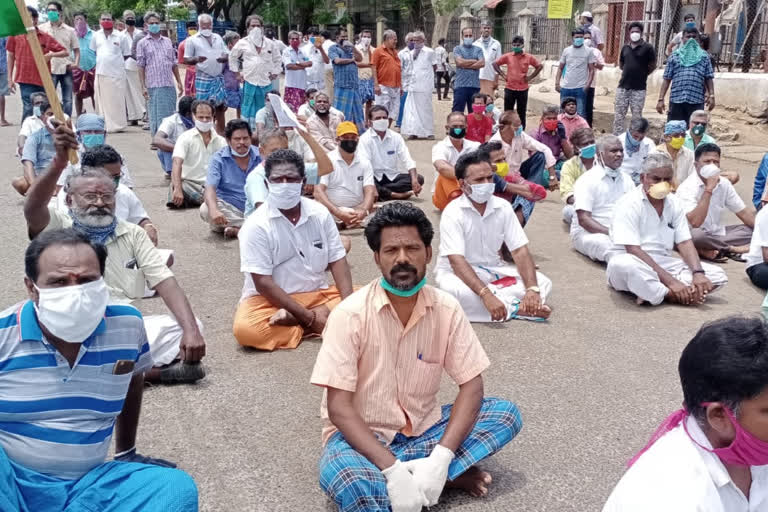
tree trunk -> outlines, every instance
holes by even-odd
[[[437,46],[439,39],[446,38],[450,23],[453,17],[453,14],[442,15],[435,13],[435,22],[432,36],[431,40],[431,44],[433,48]]]

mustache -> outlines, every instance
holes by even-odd
[[[412,265],[405,263],[400,263],[402,264],[397,264],[390,269],[390,275],[400,272],[405,272],[418,273],[418,270]]]

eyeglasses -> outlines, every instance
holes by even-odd
[[[79,194],[85,201],[89,203],[94,204],[100,199],[105,204],[113,202],[115,199],[115,194],[113,193],[97,194],[99,193],[86,193],[84,194]]]

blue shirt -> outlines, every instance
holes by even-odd
[[[705,100],[705,80],[714,78],[714,73],[709,56],[702,56],[699,62],[692,66],[686,67],[682,66],[679,60],[679,56],[673,53],[668,59],[663,76],[664,80],[671,80],[670,103],[703,104]]]
[[[358,90],[359,85],[357,64],[353,63],[340,65],[333,63],[334,85],[335,87]],[[335,58],[350,59],[354,58],[354,54],[352,50],[347,51],[337,44],[330,48],[328,55],[329,59],[333,62]]]
[[[7,73],[7,64],[6,45],[7,37],[2,37],[0,40],[0,73]]]
[[[456,66],[455,82],[454,87],[457,88],[467,87],[472,88],[480,88],[479,73],[480,69],[467,69]],[[478,46],[472,45],[468,47],[461,44],[454,47],[454,57],[460,57],[469,60],[479,60],[484,59],[483,50]]]
[[[121,411],[133,375],[143,373],[151,368],[152,360],[141,313],[133,307],[126,305],[109,305],[99,326],[81,345],[75,364],[70,368],[68,361],[47,341],[42,333],[32,301],[25,301],[0,313],[0,446],[12,461],[29,469],[55,477],[70,480],[77,479],[104,461],[108,453],[115,421]]]
[[[262,161],[256,146],[250,146],[247,170],[243,171],[232,156],[230,145],[218,151],[211,157],[206,178],[206,185],[215,187],[217,198],[232,205],[240,211],[244,211],[246,201],[245,186],[247,175]]]
[[[38,176],[42,174],[46,171],[56,152],[54,144],[53,138],[49,131],[44,127],[28,137],[25,142],[22,154],[22,163],[26,160],[31,161],[34,167],[35,175]]]
[[[94,68],[96,64],[96,52],[90,49],[90,43],[93,33],[89,28],[86,35],[78,38],[80,47],[80,57],[79,68],[84,71],[88,71]],[[74,55],[72,55],[72,59],[74,60]]]
[[[756,209],[761,209],[761,201],[766,185],[766,181],[768,177],[768,154],[765,154],[758,168],[755,178],[753,192],[753,203]]]

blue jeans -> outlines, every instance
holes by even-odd
[[[33,107],[31,102],[30,95],[37,92],[44,92],[44,87],[34,84],[19,83],[19,88],[23,105],[22,124],[25,119],[33,114]]]
[[[560,97],[561,104],[564,99],[568,97],[572,97],[576,99],[577,103],[577,113],[582,117],[586,119],[586,104],[587,94],[584,88],[574,88],[570,89],[566,88],[561,88]]]
[[[408,92],[404,91],[402,95],[400,97],[400,101],[399,112],[396,124],[396,127],[400,127],[402,122],[404,110],[404,106],[407,98]]]
[[[55,88],[60,85],[61,89],[61,95],[63,110],[69,116],[71,116],[72,112],[73,79],[72,72],[70,71],[64,74],[53,74],[52,77]]]
[[[463,112],[472,113],[472,96],[480,91],[480,89],[472,87],[461,87],[455,89],[452,110],[454,112]]]
[[[159,149],[156,151],[158,159],[159,159],[166,174],[170,175],[172,170],[172,152],[167,152]]]
[[[549,179],[544,180],[544,173],[546,170],[546,160],[544,154],[541,152],[536,152],[521,164],[520,173],[526,180],[544,186],[545,188],[549,186]]]

